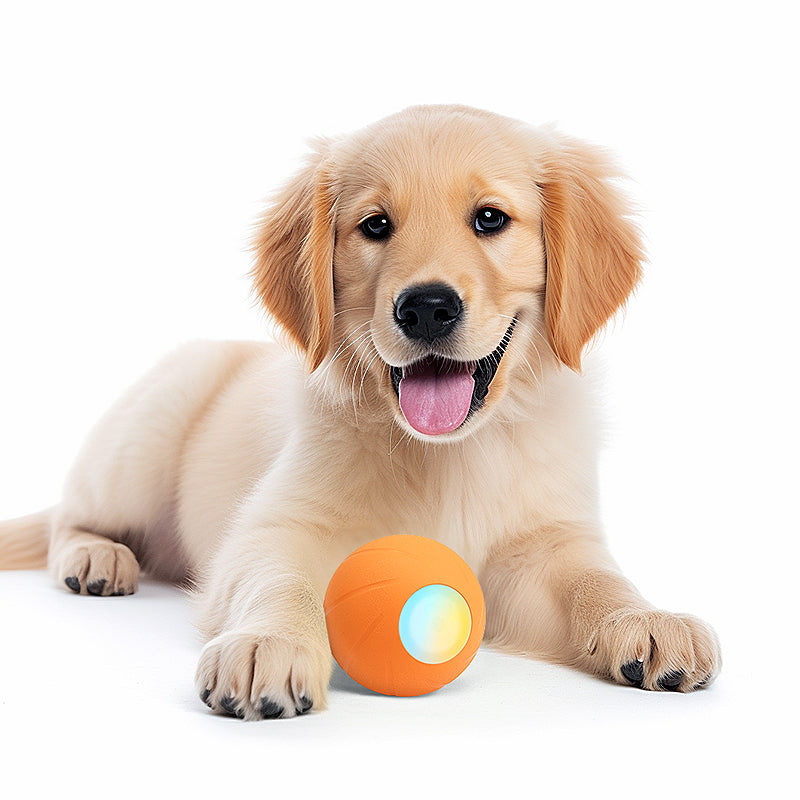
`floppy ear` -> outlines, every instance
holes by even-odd
[[[622,194],[612,182],[618,176],[604,151],[560,135],[545,156],[545,174],[538,184],[543,196],[543,226],[547,271],[545,302],[545,324],[550,345],[558,358],[575,371],[580,371],[582,349],[626,300],[640,278],[643,254],[637,228],[629,218],[630,210]]]
[[[333,284],[333,262],[334,240],[333,203],[328,170],[325,160],[326,145],[319,143],[309,162],[280,193],[261,220],[253,243],[256,259],[251,274],[257,295],[266,309],[305,353],[309,368],[312,372],[320,365],[331,346],[334,311]]]

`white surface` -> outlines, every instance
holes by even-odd
[[[33,795],[33,787],[61,797],[293,792],[360,787],[355,796],[518,795],[573,797],[786,795],[797,782],[784,726],[795,724],[797,534],[796,313],[798,293],[796,45],[786,3],[761,2],[751,14],[730,3],[495,3],[309,4],[53,3],[28,2],[4,8],[0,36],[3,123],[0,132],[0,518],[15,516],[56,502],[62,478],[86,430],[115,397],[161,354],[186,338],[264,336],[264,323],[248,296],[246,238],[261,203],[296,167],[308,136],[349,130],[414,102],[465,102],[536,122],[555,121],[566,131],[612,147],[631,176],[650,256],[645,283],[624,317],[602,339],[607,364],[608,448],[601,466],[604,512],[613,553],[653,603],[707,617],[721,635],[725,664],[716,686],[690,696],[651,694],[609,685],[569,670],[483,651],[458,683],[430,697],[404,701],[363,694],[338,675],[328,712],[290,721],[247,724],[210,715],[193,695],[192,679],[198,648],[183,595],[147,580],[136,598],[77,598],[53,586],[43,573],[0,574],[0,751],[4,794]]]
[[[131,797],[141,792],[138,783],[159,785],[156,796],[167,796],[167,790],[234,791],[248,786],[263,794],[273,789],[351,787],[392,796],[431,796],[434,789],[448,794],[459,786],[470,796],[479,789],[522,791],[531,780],[531,793],[557,789],[564,779],[568,798],[588,790],[598,797],[615,797],[646,786],[646,796],[699,796],[720,786],[761,793],[780,788],[789,743],[773,731],[779,718],[774,663],[751,662],[746,648],[729,647],[725,672],[713,689],[690,695],[645,692],[599,681],[575,671],[482,649],[470,667],[454,682],[433,695],[416,698],[385,698],[361,688],[336,668],[328,711],[296,719],[250,723],[211,714],[195,695],[191,680],[199,647],[190,622],[187,599],[178,590],[145,579],[137,596],[122,598],[79,597],[54,587],[44,573],[20,572],[0,576],[0,601],[7,644],[0,670],[0,704],[4,760],[15,772],[32,776],[33,784],[67,797],[85,796],[89,787],[113,787],[112,796]]]

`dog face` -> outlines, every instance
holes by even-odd
[[[539,131],[508,119],[465,107],[412,107],[341,141],[319,143],[314,158],[267,212],[256,241],[255,285],[263,303],[305,353],[312,371],[321,366],[334,385],[358,406],[390,411],[410,436],[443,442],[464,437],[486,421],[513,388],[532,392],[543,371],[559,362],[578,370],[583,347],[629,295],[639,276],[641,251],[623,200],[610,181],[615,175],[600,152],[549,131]]]

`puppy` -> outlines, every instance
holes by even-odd
[[[413,107],[342,139],[317,141],[312,157],[266,212],[255,238],[254,290],[301,359],[272,343],[194,343],[169,356],[114,406],[92,432],[67,480],[62,503],[50,511],[1,526],[0,563],[9,568],[48,565],[58,584],[83,595],[127,595],[136,591],[139,571],[195,585],[200,627],[207,641],[196,674],[197,693],[213,710],[246,719],[287,717],[324,707],[332,665],[322,605],[326,585],[339,562],[359,545],[385,534],[416,533],[435,538],[456,550],[479,576],[487,602],[487,641],[498,647],[553,660],[643,689],[688,691],[709,684],[721,666],[714,631],[695,617],[655,610],[621,574],[605,546],[598,516],[595,473],[597,427],[580,371],[583,348],[629,296],[640,278],[641,244],[606,153],[561,134],[462,106]]]

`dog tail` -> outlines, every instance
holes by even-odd
[[[0,570],[40,569],[46,567],[51,518],[54,508],[0,523]]]

